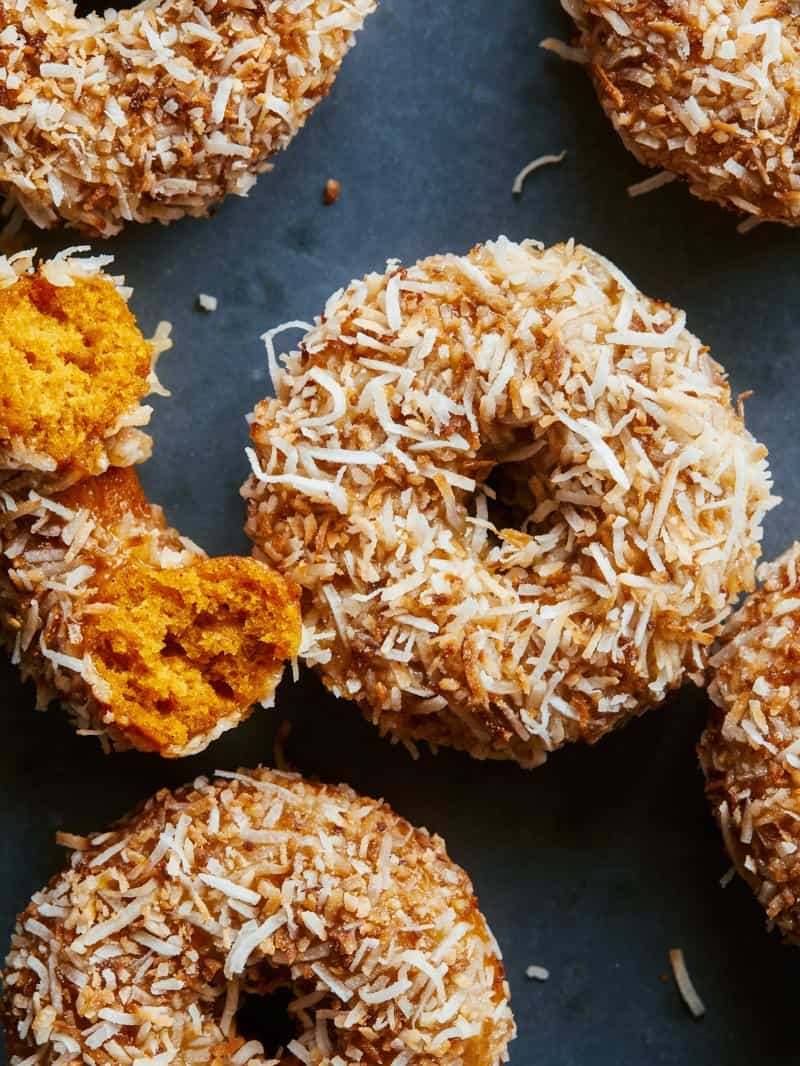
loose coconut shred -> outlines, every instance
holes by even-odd
[[[369,1062],[390,1066],[492,1066],[507,1061],[506,1046],[515,1033],[500,954],[464,872],[449,860],[442,840],[408,824],[383,804],[360,797],[347,788],[311,784],[294,775],[261,769],[202,779],[174,793],[163,791],[116,828],[77,842],[69,868],[36,895],[19,919],[7,964],[3,1005],[11,1062],[180,1063],[264,1064],[271,1050],[237,1033],[236,1011],[242,996],[289,986],[295,994],[288,1010],[298,1030],[279,1062],[332,1066]]]
[[[644,164],[669,170],[687,179],[693,194],[756,218],[800,224],[800,157],[796,157],[797,127],[800,102],[797,73],[800,62],[800,33],[796,5],[753,0],[686,0],[666,6],[657,0],[562,0],[562,5],[578,25],[580,51],[585,54],[601,103],[627,147]]]
[[[277,399],[263,401],[252,416],[252,476],[244,488],[257,554],[291,576],[304,588],[304,656],[337,696],[355,699],[370,719],[395,737],[455,745],[479,757],[511,758],[534,766],[567,740],[592,741],[661,700],[687,676],[701,681],[709,647],[737,594],[752,587],[763,515],[774,503],[764,447],[753,439],[732,407],[724,373],[685,326],[685,313],[643,296],[623,274],[601,256],[571,243],[546,249],[501,238],[464,256],[438,255],[405,270],[395,263],[331,296],[323,315],[282,365],[273,354],[273,330],[266,338]]]
[[[713,702],[709,724],[698,748],[707,781],[707,794],[735,869],[754,890],[768,917],[791,941],[800,942],[800,697],[800,544],[794,544],[782,557],[758,570],[762,585],[727,623],[713,660],[709,693]]]
[[[186,214],[200,216],[227,194],[246,195],[260,173],[270,169],[269,157],[289,143],[328,89],[366,16],[376,8],[375,0],[282,0],[232,4],[226,0],[163,0],[81,18],[68,0],[5,0],[0,5],[0,186],[38,226],[51,227],[61,219],[91,233],[110,237],[127,221],[172,221]]]

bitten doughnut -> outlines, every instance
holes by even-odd
[[[282,367],[270,356],[278,399],[261,402],[253,414],[248,529],[258,552],[304,588],[304,656],[336,695],[355,699],[370,719],[395,737],[455,745],[481,757],[513,758],[530,766],[568,740],[592,741],[659,701],[687,677],[700,678],[709,647],[734,597],[752,584],[764,512],[774,504],[765,453],[733,410],[724,373],[685,326],[685,313],[643,296],[615,266],[585,248],[566,243],[547,250],[502,239],[464,255],[433,256],[406,270],[394,263],[339,292]]]
[[[30,274],[30,256],[10,264],[9,285],[0,291],[0,463],[0,540],[0,630],[24,678],[34,680],[40,709],[59,698],[80,730],[99,735],[106,745],[141,748],[173,758],[194,753],[247,716],[254,702],[271,702],[286,660],[296,654],[301,634],[297,591],[292,584],[256,560],[232,557],[208,559],[203,551],[168,525],[160,508],[147,501],[131,464],[149,456],[150,440],[139,427],[147,423],[151,410],[140,402],[155,383],[152,360],[166,341],[145,342],[117,286],[93,264],[70,259],[45,264]],[[12,281],[15,267],[24,273]]]
[[[800,224],[800,156],[795,157],[800,109],[800,29],[793,5],[725,0],[684,0],[666,5],[656,0],[566,0],[563,4],[575,20],[600,102],[626,145],[643,164],[668,170],[686,179],[694,195],[760,219]]]
[[[304,124],[311,110],[330,89],[342,60],[376,0],[282,0],[235,4],[222,0],[149,0],[129,9],[78,18],[72,0],[4,0],[0,5],[0,191],[12,197],[35,224],[47,228],[61,220],[93,234],[112,236],[128,221],[171,221],[187,214],[201,216],[228,194],[246,195],[275,152],[285,147]]]
[[[789,939],[800,944],[800,673],[800,544],[795,544],[780,558],[758,570],[762,584],[726,625],[711,664],[711,717],[698,749],[707,780],[707,794],[735,868],[752,888],[769,916]]]
[[[384,804],[360,797],[347,788],[312,784],[295,775],[263,770],[222,774],[172,793],[165,790],[108,833],[69,840],[76,847],[69,868],[35,896],[19,919],[5,973],[4,1009],[9,1054],[14,1065],[35,1054],[42,1065],[63,1061],[117,1062],[124,1056],[153,1063],[310,1064],[374,1063],[387,1066],[490,1066],[507,1061],[506,1046],[515,1033],[499,952],[465,873],[448,858],[442,840],[408,824]],[[290,986],[295,994],[289,1010],[298,1034],[280,1057],[238,1033],[236,1013],[241,994]]]
[[[143,461],[150,456],[151,440],[139,427],[147,424],[153,409],[141,403],[148,393],[159,390],[154,370],[157,356],[169,348],[168,327],[162,326],[155,341],[145,341],[125,300],[131,291],[124,288],[123,280],[102,273],[112,257],[80,258],[72,248],[35,268],[32,252],[26,251],[0,259],[0,488],[21,472],[18,482],[26,487],[34,480],[38,488],[62,488],[81,477],[101,473],[112,465],[123,466]]]

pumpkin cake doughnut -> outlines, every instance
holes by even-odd
[[[253,703],[271,701],[287,660],[296,654],[300,636],[299,596],[292,584],[256,560],[234,557],[211,558],[167,524],[160,508],[147,501],[131,464],[149,456],[151,440],[137,427],[147,422],[150,410],[139,403],[155,383],[152,360],[165,341],[145,342],[120,292],[110,279],[76,260],[57,261],[25,274],[25,257],[13,264],[24,272],[0,292],[0,381],[6,389],[0,409],[0,453],[10,467],[0,470],[0,628],[23,677],[35,681],[40,709],[59,698],[81,731],[97,733],[108,746],[135,747],[173,757],[194,753],[249,715]]]
[[[570,243],[545,249],[500,239],[463,255],[436,255],[407,270],[395,263],[336,294],[283,366],[269,353],[277,398],[260,403],[251,418],[253,472],[244,489],[256,554],[296,580],[304,591],[304,657],[335,695],[354,699],[373,722],[396,738],[454,745],[480,757],[511,758],[532,766],[566,741],[593,741],[664,698],[687,677],[701,679],[709,648],[737,594],[752,587],[763,515],[774,503],[765,453],[732,407],[724,373],[685,325],[685,313],[642,295],[622,273],[599,255]]]
[[[111,465],[124,466],[148,459],[152,441],[139,427],[147,424],[153,409],[140,403],[147,394],[160,390],[155,374],[156,357],[169,348],[168,327],[161,326],[154,341],[145,341],[126,302],[130,294],[122,278],[113,278],[102,272],[113,260],[108,256],[82,258],[74,253],[85,249],[69,249],[35,268],[33,251],[0,258],[0,487],[7,487],[18,471],[20,485],[35,482],[40,489],[60,488],[81,477],[101,473]]]
[[[348,788],[313,784],[293,774],[260,769],[203,779],[174,793],[164,790],[116,827],[93,838],[69,838],[74,850],[69,867],[34,897],[19,919],[7,963],[3,1010],[12,1065],[35,1055],[42,1066],[59,1061],[217,1063],[245,1066],[371,1063],[392,1066],[495,1066],[505,1060],[514,1029],[500,955],[465,873],[449,859],[442,840],[408,824],[384,804],[357,795]],[[295,992],[289,1010],[298,1032],[279,1059],[238,1033],[236,1015],[241,996],[287,986]]]
[[[231,3],[227,0],[148,0],[129,9],[79,17],[71,0],[1,0],[0,5],[0,191],[12,197],[35,224],[47,228],[62,220],[91,234],[112,236],[128,221],[168,223],[184,215],[203,216],[228,194],[247,195],[259,174],[270,168],[269,158],[289,143],[331,85],[366,16],[376,8],[375,0],[325,0]]]
[[[735,868],[754,891],[769,917],[792,942],[800,943],[800,693],[800,544],[795,543],[782,557],[758,570],[762,583],[726,625],[711,664],[711,717],[698,749],[707,781],[707,794]]]
[[[798,119],[800,115],[800,32],[796,10],[790,5],[732,0],[684,0],[666,5],[656,0],[562,0],[579,28],[579,43],[586,57],[601,104],[628,148],[643,164],[668,170],[686,179],[693,194],[758,219],[800,224],[800,155],[796,156]]]

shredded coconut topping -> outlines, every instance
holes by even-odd
[[[241,990],[258,994],[273,982],[292,986],[295,996],[289,1008],[299,1030],[288,1048],[299,1061],[312,1064],[404,1063],[408,1066],[492,1066],[507,1061],[507,1045],[514,1032],[502,962],[465,873],[448,859],[442,840],[409,825],[381,803],[359,797],[347,788],[308,784],[296,775],[260,769],[197,782],[174,793],[163,791],[136,814],[87,849],[73,853],[69,868],[36,894],[17,925],[7,963],[4,1004],[11,1062],[19,1065],[31,1056],[42,1066],[74,1058],[110,1063],[124,1047],[126,1062],[267,1064],[263,1046],[238,1035],[235,1016]]]
[[[709,693],[713,702],[710,721],[699,747],[701,762],[707,778],[707,794],[736,871],[751,885],[767,914],[791,940],[800,940],[800,830],[800,605],[800,544],[794,544],[782,557],[758,570],[762,585],[727,623],[711,663],[712,672]]]
[[[269,158],[288,144],[332,85],[342,60],[376,0],[283,0],[232,4],[224,0],[159,0],[81,18],[69,0],[18,0],[4,5],[0,49],[0,187],[38,226],[49,227],[62,219],[86,231],[109,237],[128,220],[169,222],[186,214],[201,215],[227,194],[247,195],[258,174],[270,168]]]
[[[794,5],[777,6],[765,0],[688,0],[670,5],[667,14],[658,0],[561,0],[578,25],[580,51],[586,55],[601,102],[628,148],[645,164],[666,169],[687,179],[694,195],[718,202],[742,214],[796,224],[800,221],[800,157],[796,158],[796,133],[800,94],[796,74],[800,60],[800,31]]]
[[[765,449],[752,438],[733,409],[723,372],[685,325],[685,314],[642,295],[616,267],[585,248],[568,244],[546,250],[502,238],[461,257],[445,254],[357,281],[333,296],[297,351],[271,362],[278,398],[260,403],[251,419],[253,476],[247,484],[248,530],[260,555],[294,578],[304,589],[304,657],[337,696],[354,699],[382,730],[534,765],[567,740],[593,740],[666,696],[687,675],[699,680],[712,641],[735,595],[752,586],[764,512],[774,505]]]

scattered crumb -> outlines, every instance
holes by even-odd
[[[333,205],[338,201],[341,190],[341,184],[338,180],[331,178],[326,183],[323,193],[323,203],[327,205]]]
[[[531,980],[546,981],[550,978],[550,973],[548,969],[539,965],[529,965],[526,969],[526,977]]]
[[[199,293],[197,299],[197,304],[200,309],[209,313],[216,311],[218,307],[218,301],[217,297],[203,293]]]
[[[699,1019],[705,1014],[705,1006],[696,991],[689,975],[681,949],[670,949],[668,955],[676,985],[682,997],[693,1017]]]
[[[533,160],[524,167],[517,175],[512,185],[512,195],[517,196],[521,195],[524,182],[530,174],[542,167],[561,163],[567,154],[565,149],[559,155],[543,155]]]

